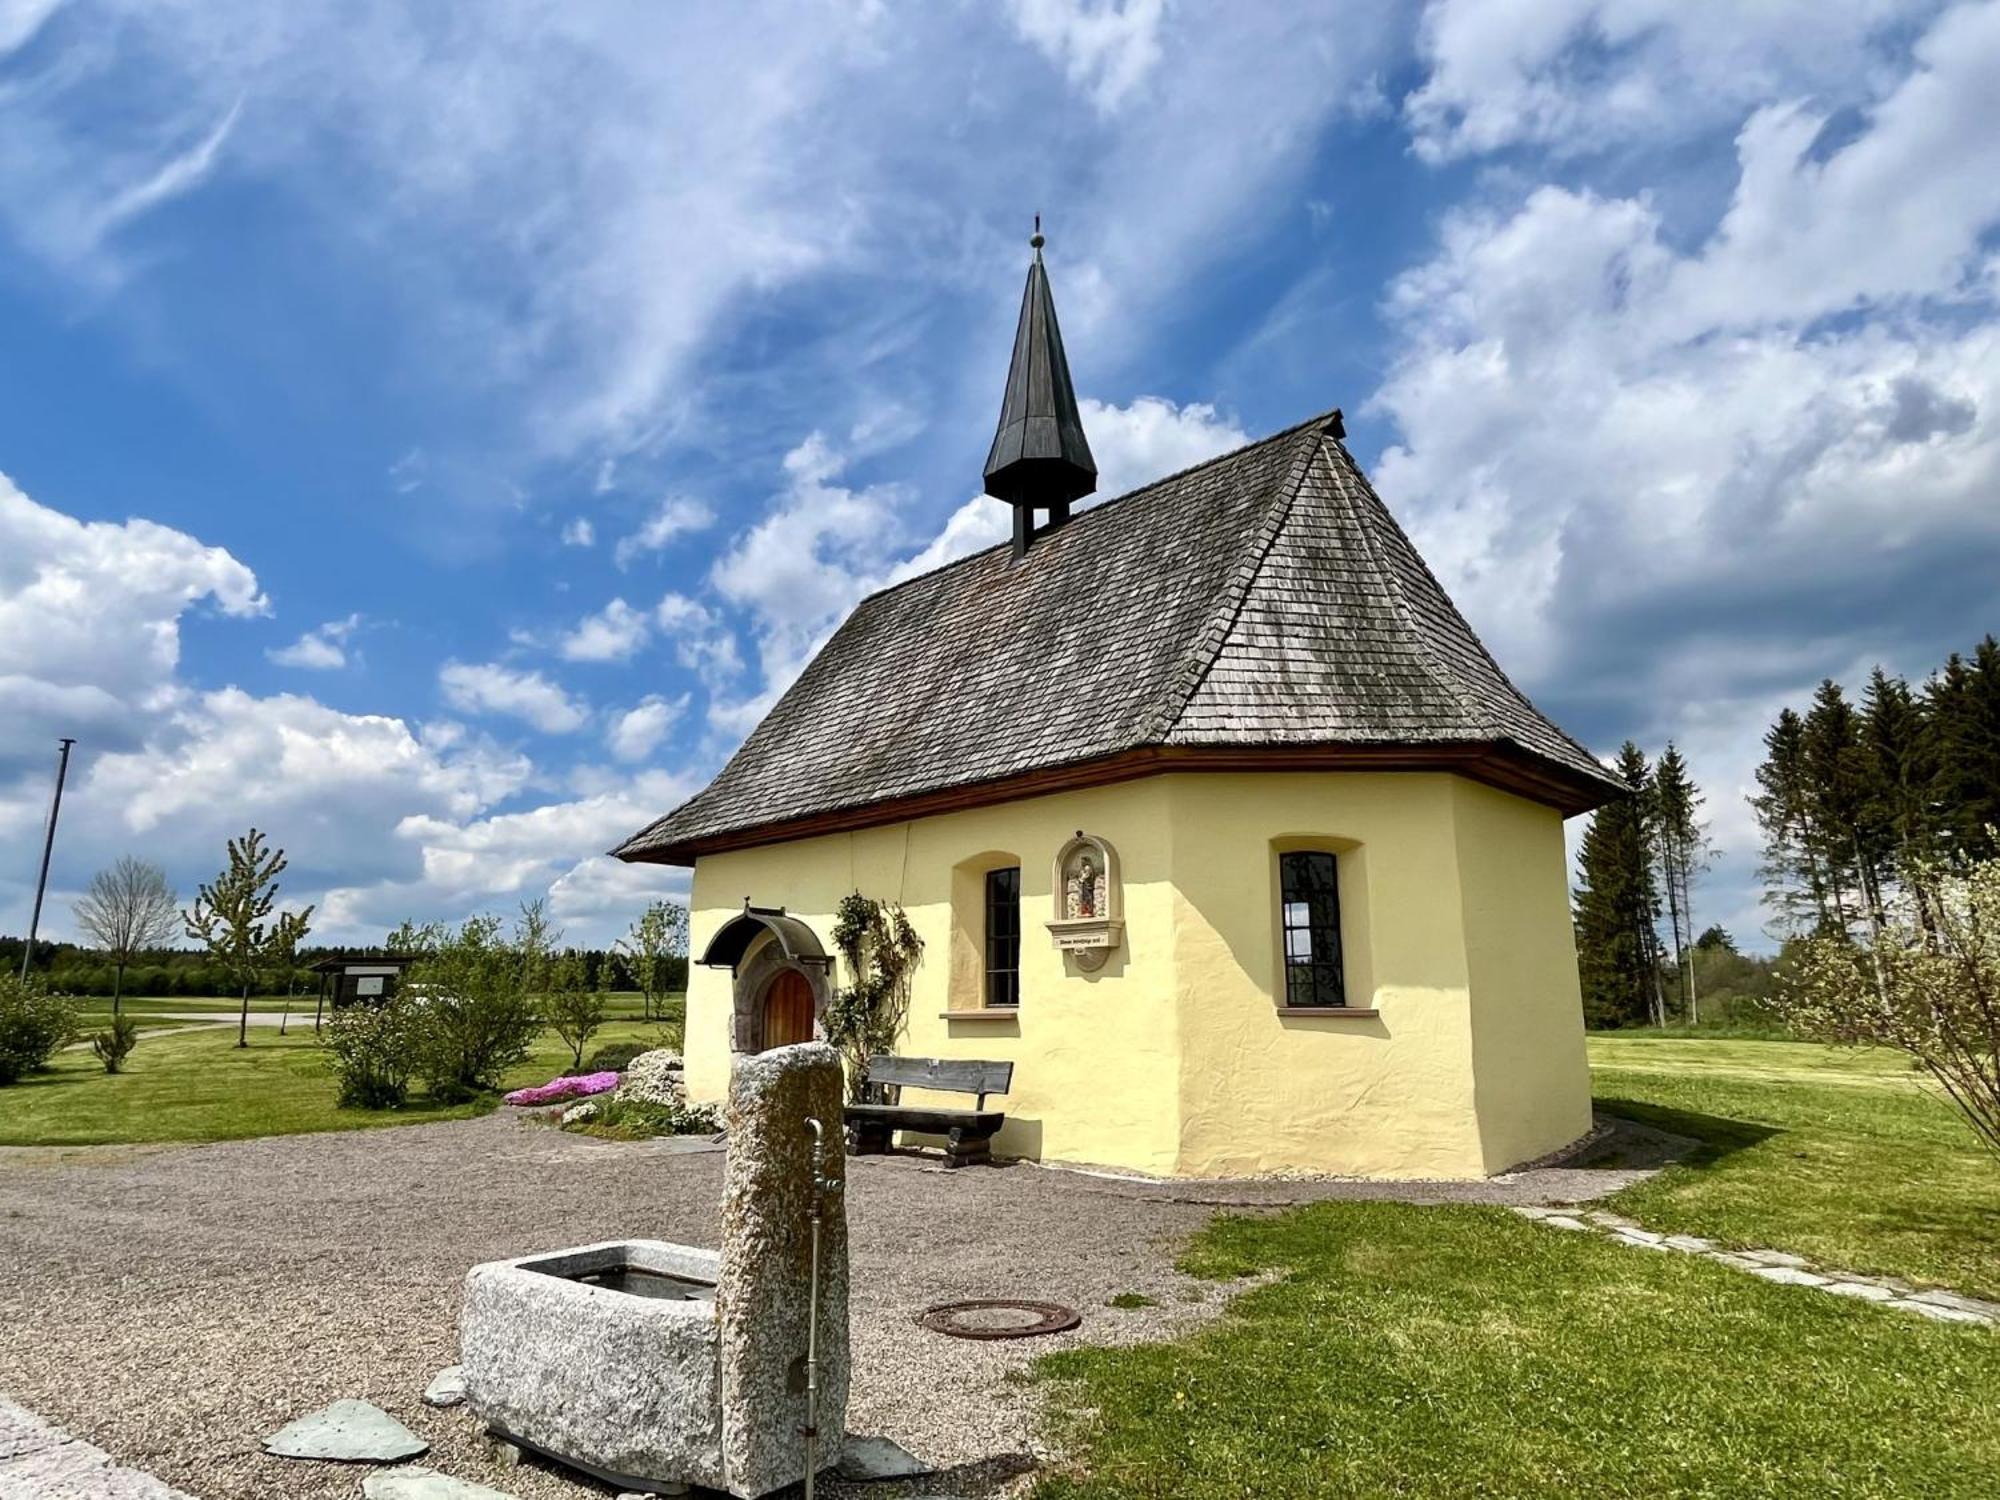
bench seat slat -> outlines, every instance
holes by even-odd
[[[873,1120],[894,1128],[941,1134],[956,1128],[964,1128],[976,1133],[995,1133],[1004,1125],[1005,1114],[1000,1112],[907,1106],[873,1105],[847,1105],[844,1115],[848,1121]]]

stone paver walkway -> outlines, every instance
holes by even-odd
[[[118,1465],[107,1453],[62,1431],[5,1398],[0,1396],[0,1500],[194,1500],[190,1496],[141,1471]]]
[[[1920,1290],[1900,1279],[1823,1268],[1794,1253],[1765,1249],[1729,1249],[1701,1236],[1655,1233],[1630,1219],[1604,1210],[1515,1205],[1511,1211],[1557,1230],[1597,1234],[1636,1248],[1697,1255],[1776,1283],[1813,1288],[1831,1294],[1865,1301],[1939,1321],[2000,1326],[2000,1304],[1941,1289]]]

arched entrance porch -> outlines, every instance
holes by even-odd
[[[756,1052],[824,1037],[824,1015],[830,995],[831,959],[808,924],[778,908],[757,908],[746,902],[743,913],[727,922],[709,943],[699,962],[707,966],[732,968],[733,998],[730,1046],[734,1052]]]

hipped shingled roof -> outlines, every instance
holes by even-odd
[[[1171,769],[1452,769],[1575,814],[1609,801],[1623,786],[1513,687],[1454,607],[1347,451],[1337,410],[1106,503],[1039,537],[1023,558],[1003,544],[872,595],[861,603],[706,789],[613,851],[626,860],[685,864],[712,853]]]

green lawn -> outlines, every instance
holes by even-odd
[[[1243,1294],[1214,1327],[1170,1345],[1065,1351],[1039,1362],[1035,1377],[1049,1385],[1055,1436],[1075,1465],[1037,1483],[1035,1500],[1110,1500],[1114,1497],[1552,1496],[1989,1496],[2000,1493],[2000,1333],[1939,1324],[1757,1279],[1709,1262],[1546,1229],[1497,1209],[1339,1203],[1262,1219],[1223,1217],[1196,1239],[1185,1264],[1200,1275],[1276,1272],[1283,1279]]]
[[[325,1053],[314,1041],[309,1014],[303,1027],[282,1038],[272,1030],[252,1029],[248,1048],[236,1048],[234,1030],[224,1028],[143,1039],[120,1075],[107,1075],[89,1051],[60,1053],[52,1072],[32,1075],[0,1091],[0,1145],[63,1145],[120,1142],[225,1140],[264,1135],[361,1128],[472,1116],[494,1107],[491,1100],[446,1107],[433,1106],[419,1096],[402,1111],[338,1109]],[[569,1051],[550,1033],[544,1033],[531,1057],[506,1080],[508,1088],[543,1082],[570,1067]],[[590,1050],[619,1040],[678,1046],[681,1034],[679,1022],[652,1023],[622,1020],[609,1023],[592,1041]]]
[[[1056,1440],[1072,1461],[1036,1484],[1034,1500],[1185,1496],[1987,1496],[2000,1494],[2000,1330],[1943,1324],[1761,1280],[1708,1261],[1542,1228],[1496,1208],[1325,1204],[1268,1218],[1220,1217],[1194,1241],[1183,1263],[1195,1275],[1275,1277],[1237,1298],[1217,1325],[1170,1345],[1072,1350],[1038,1362]],[[1699,1157],[1611,1200],[1649,1226],[1796,1250],[1845,1267],[1891,1272],[1988,1293],[2000,1291],[2000,1168],[1897,1057],[1790,1043],[1621,1036],[1590,1039],[1600,1103],[1704,1140]]]
[[[1610,1205],[1653,1228],[1793,1251],[1837,1267],[1940,1283],[1963,1291],[2000,1296],[2000,1162],[1982,1148],[1949,1104],[1925,1089],[1902,1054],[1784,1042],[1663,1040],[1624,1034],[1591,1037],[1590,1048],[1599,1107],[1701,1139],[1705,1148],[1694,1161],[1619,1195]]]

